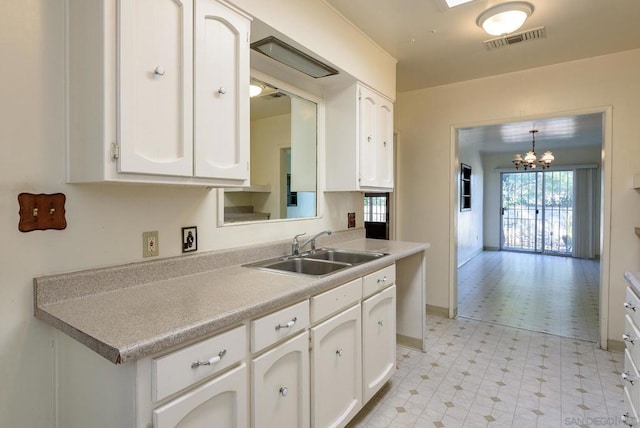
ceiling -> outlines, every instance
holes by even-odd
[[[449,9],[444,0],[325,0],[397,60],[397,91],[402,92],[490,76],[632,49],[640,48],[640,0],[528,0],[534,7],[534,12],[516,33],[543,27],[546,37],[491,49],[482,42],[496,38],[485,33],[476,23],[477,18],[484,10],[508,0],[476,0]],[[483,152],[525,152],[531,149],[531,129],[538,129],[536,151],[602,145],[602,114],[591,114],[494,125],[459,130],[458,141],[462,144],[475,144]]]
[[[397,60],[397,90],[401,92],[521,70],[632,49],[640,48],[640,0],[528,0],[536,9],[518,32],[544,26],[547,37],[489,50],[482,42],[493,38],[476,25],[477,16],[488,8],[505,1],[477,0],[449,9],[443,0],[325,0]]]

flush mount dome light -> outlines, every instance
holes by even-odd
[[[495,36],[500,36],[508,34],[515,31],[521,27],[529,16],[533,13],[534,7],[531,3],[518,1],[500,4],[488,9],[481,14],[477,20],[477,24],[485,30],[489,34]]]

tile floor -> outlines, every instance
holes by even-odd
[[[391,380],[355,418],[348,427],[396,428],[413,427],[569,427],[624,426],[619,416],[623,413],[622,386],[619,376],[623,369],[623,354],[600,350],[594,342],[502,325],[505,321],[504,314],[515,311],[498,304],[495,308],[495,317],[486,321],[459,317],[453,320],[433,315],[427,315],[427,353],[401,347],[397,349],[397,371]],[[536,320],[535,314],[545,313],[541,326],[550,330],[554,323],[544,317],[560,311],[560,325],[569,321],[572,327],[558,332],[577,336],[590,329],[589,321],[571,322],[591,308],[590,297],[577,298],[575,292],[563,290],[563,297],[581,301],[582,309],[572,309],[571,305],[558,308],[554,299],[548,300],[548,308],[534,298],[524,310],[526,316],[514,318],[518,321]],[[510,273],[504,266],[514,267],[525,262],[515,258],[498,262],[484,262],[475,267],[479,280],[485,282],[488,297],[468,292],[465,297],[484,301],[483,308],[492,307],[494,298],[503,293],[512,296],[526,295],[533,299],[531,288],[522,294],[493,287],[487,278],[492,271],[496,277],[507,277]],[[535,272],[543,272],[545,280],[541,286],[544,296],[550,292],[549,278],[553,275],[553,283],[568,283],[568,273],[562,271],[564,259],[546,261]],[[594,274],[592,265],[577,263],[570,268],[577,277],[584,278],[585,287],[591,290]]]
[[[509,326],[516,327],[595,342],[599,341],[599,261],[553,256],[498,251],[484,252],[461,267],[458,272],[458,316]]]

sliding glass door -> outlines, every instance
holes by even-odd
[[[573,171],[542,171],[538,172],[526,172],[502,173],[502,202],[501,217],[502,229],[501,249],[534,252],[570,255],[572,251],[574,176]]]

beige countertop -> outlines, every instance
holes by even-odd
[[[239,250],[205,253],[196,258],[182,257],[38,278],[34,278],[35,316],[59,329],[117,365],[158,353],[241,323],[284,306],[292,304],[393,263],[397,260],[426,250],[430,245],[423,243],[375,240],[361,238],[330,244],[336,248],[385,252],[389,255],[376,260],[351,267],[321,278],[295,274],[274,273],[242,266],[242,264],[283,254],[287,244],[279,243],[271,247],[259,246]],[[184,271],[197,273],[181,275]]]

